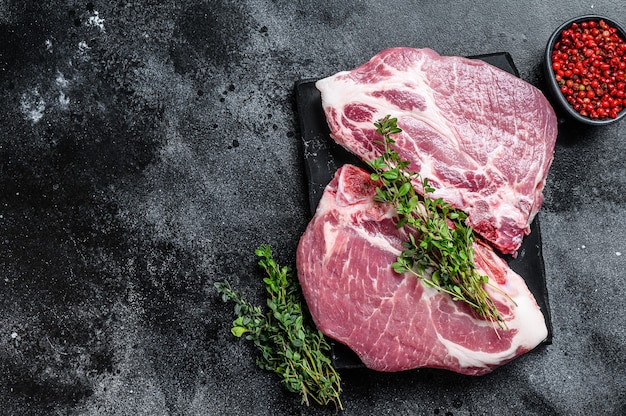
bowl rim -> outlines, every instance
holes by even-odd
[[[604,20],[611,26],[616,28],[621,38],[626,41],[626,30],[617,22],[613,19],[605,16],[593,14],[578,16],[570,19],[561,24],[551,35],[547,43],[544,55],[544,68],[547,78],[546,82],[553,97],[557,100],[560,107],[571,117],[580,122],[591,125],[606,125],[614,123],[626,117],[626,107],[622,109],[616,118],[611,118],[599,120],[590,118],[582,115],[575,110],[565,98],[559,87],[555,78],[555,74],[551,64],[551,53],[555,43],[560,36],[563,30],[567,29],[574,23],[579,23],[592,20],[595,21]]]

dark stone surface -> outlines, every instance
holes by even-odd
[[[253,249],[269,242],[281,263],[294,264],[296,244],[310,216],[293,88],[296,80],[326,76],[361,63],[388,46],[429,47],[444,55],[472,55],[509,51],[523,79],[542,88],[541,57],[551,30],[569,17],[591,13],[606,14],[625,24],[626,4],[619,1],[442,2],[378,1],[193,1],[171,2],[119,0],[114,2],[5,0],[0,2],[0,352],[0,415],[110,415],[333,414],[335,410],[301,406],[298,397],[281,391],[274,376],[255,367],[252,347],[229,336],[232,307],[221,302],[212,284],[226,278],[258,304],[263,300]],[[626,316],[624,307],[626,266],[626,124],[622,123],[590,130],[563,123],[541,215],[544,252],[554,331],[554,341],[484,377],[472,378],[425,370],[387,375],[360,370],[343,373],[345,415],[574,415],[626,413]]]

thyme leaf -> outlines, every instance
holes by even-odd
[[[403,160],[395,149],[395,141],[391,136],[402,131],[397,125],[397,119],[388,115],[374,123],[377,132],[383,139],[376,142],[384,147],[384,154],[367,163],[373,171],[371,178],[381,184],[376,190],[375,200],[393,204],[398,214],[398,229],[406,225],[415,231],[403,245],[404,249],[392,265],[395,272],[400,273],[410,272],[422,281],[425,286],[433,288],[452,297],[453,301],[461,301],[466,303],[479,315],[501,329],[507,329],[506,324],[496,307],[495,303],[485,288],[489,277],[478,274],[475,267],[473,245],[475,238],[472,228],[464,223],[468,215],[439,198],[433,199],[428,196],[436,190],[430,185],[428,178],[423,178],[417,173],[410,171],[410,162]],[[420,197],[414,186],[415,182],[420,184],[422,192]]]
[[[340,397],[341,390],[340,377],[332,365],[330,358],[330,347],[323,335],[314,325],[303,300],[297,280],[290,268],[278,265],[273,258],[273,254],[269,245],[262,245],[255,252],[261,259],[258,263],[266,273],[264,281],[268,296],[266,302],[267,310],[264,314],[260,308],[249,303],[225,281],[214,284],[224,301],[231,301],[235,303],[234,311],[237,318],[233,321],[231,332],[235,337],[243,337],[252,342],[260,352],[256,362],[260,368],[275,372],[281,378],[281,383],[289,392],[300,393],[302,404],[310,405],[310,399],[322,405],[334,404],[338,409],[343,409]]]

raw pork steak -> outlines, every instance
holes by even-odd
[[[381,147],[373,142],[377,138],[373,123],[388,114],[398,118],[398,125],[403,131],[395,143],[402,158],[412,162],[411,169],[427,178],[436,190],[433,198],[441,198],[469,215],[468,224],[503,253],[515,254],[519,247],[543,201],[542,191],[552,159],[557,133],[557,123],[553,109],[539,90],[515,76],[481,61],[457,57],[444,57],[429,49],[394,48],[382,51],[365,64],[351,71],[341,72],[317,82],[316,86],[321,92],[322,103],[333,139],[368,162],[381,154]]]
[[[487,322],[479,318],[465,305],[422,285],[414,276],[396,274],[390,266],[402,249],[401,243],[406,239],[405,230],[396,228],[394,221],[395,210],[392,205],[373,201],[376,185],[365,170],[351,165],[343,165],[325,190],[314,217],[300,240],[297,252],[297,270],[303,292],[315,323],[324,334],[350,347],[370,369],[382,371],[398,371],[422,367],[441,368],[469,375],[482,375],[532,349],[546,338],[547,332],[544,318],[535,300],[522,279],[486,245],[475,245],[476,265],[480,273],[488,275],[491,283],[510,295],[516,306],[497,291],[489,290],[508,326],[509,331],[496,330]]]

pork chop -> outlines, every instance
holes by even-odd
[[[440,368],[470,375],[482,375],[532,349],[547,337],[547,329],[543,315],[523,279],[517,274],[486,244],[475,245],[475,262],[479,273],[486,274],[497,289],[488,289],[509,329],[497,330],[489,323],[479,317],[465,303],[452,301],[451,297],[426,287],[411,274],[396,274],[391,266],[402,249],[402,242],[407,240],[407,230],[396,228],[396,212],[393,205],[374,201],[376,184],[365,170],[351,165],[343,165],[325,189],[314,216],[300,240],[297,251],[297,272],[306,301],[317,327],[326,335],[346,345],[354,351],[368,368],[380,371],[399,371],[423,367]],[[514,303],[502,294],[507,293]]]
[[[371,161],[382,153],[373,123],[389,114],[398,119],[398,126],[404,131],[396,137],[396,148],[402,159],[411,162],[410,169],[426,178],[435,189],[433,198],[441,198],[468,214],[468,225],[503,253],[515,255],[543,201],[543,190],[547,174],[552,161],[557,132],[557,120],[551,105],[537,88],[515,76],[482,61],[456,57],[444,57],[429,49],[395,48],[381,51],[368,62],[350,71],[341,72],[317,82],[332,138],[365,161]]]

